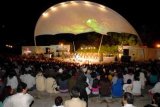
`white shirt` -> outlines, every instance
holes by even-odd
[[[49,76],[46,80],[45,84],[46,90],[48,93],[54,93],[55,92],[55,88],[59,87],[57,85],[57,84],[56,80],[54,78],[50,77]]]
[[[25,82],[25,75],[27,74],[23,74],[21,75],[20,76],[20,80],[23,82]]]
[[[30,94],[26,93],[27,94],[22,93],[18,93],[14,95],[13,95],[6,99],[6,101],[4,103],[3,107],[29,107],[32,102],[34,99]]]
[[[25,74],[23,78],[25,80],[23,82],[27,84],[27,88],[29,89],[33,87],[36,83],[35,81],[35,77],[34,77],[30,74]]]
[[[123,75],[123,82],[126,83],[127,83],[127,80],[130,79],[133,81],[134,75],[135,74],[130,75],[132,74],[125,74],[127,75]]]
[[[143,72],[140,72],[140,79],[142,87],[145,88],[143,87],[145,84],[146,79],[145,76]]]
[[[38,91],[45,91],[45,82],[46,78],[44,77],[42,73],[38,73],[36,76],[36,87]]]
[[[154,87],[150,90],[152,94],[153,93],[160,93],[160,82],[157,82]]]
[[[17,77],[15,76],[14,76],[11,78],[7,77],[7,86],[11,86],[12,89],[17,89],[18,83]]]
[[[132,91],[133,85],[131,84],[124,84],[123,87],[124,92],[128,92],[132,93]]]
[[[141,95],[141,82],[139,81],[133,81],[133,85],[132,94],[135,95]]]
[[[65,107],[62,105],[58,106],[54,105],[51,107]]]
[[[136,107],[132,104],[124,104],[124,106],[122,107]]]
[[[65,101],[64,106],[65,107],[86,107],[86,102],[82,100],[79,98],[73,98],[69,100],[67,100]]]

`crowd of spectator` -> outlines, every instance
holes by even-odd
[[[127,62],[123,63],[121,62],[102,64],[89,64],[81,65],[77,63],[69,62],[65,62],[53,59],[52,60],[48,59],[30,58],[29,59],[22,57],[0,57],[0,94],[1,102],[3,102],[5,107],[19,107],[17,106],[6,106],[4,102],[6,98],[10,100],[10,102],[8,101],[11,105],[11,99],[15,99],[14,96],[18,96],[17,93],[26,93],[29,91],[37,90],[41,92],[45,91],[50,94],[55,93],[70,93],[73,97],[77,97],[86,102],[82,104],[88,106],[88,98],[97,96],[101,97],[122,98],[124,97],[124,103],[133,103],[125,99],[133,94],[133,96],[144,97],[142,91],[147,85],[151,86],[147,94],[152,97],[156,94],[160,92],[160,61],[156,60],[155,61],[135,62]],[[34,99],[31,95],[27,94],[28,100],[26,100],[28,105],[27,107],[32,103]],[[10,87],[11,91],[10,95],[4,95],[3,91],[7,88],[5,87]],[[75,96],[76,90],[75,87],[78,88],[79,96]],[[64,107],[70,107],[69,102],[65,102]],[[154,104],[159,106],[160,102],[154,100]],[[14,101],[14,104],[17,103],[18,101]],[[25,105],[20,107],[26,107]],[[82,107],[84,106],[79,106]],[[127,107],[129,106],[124,106]]]

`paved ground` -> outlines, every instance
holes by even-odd
[[[31,92],[29,92],[29,93],[34,96],[35,100],[34,105],[33,103],[32,107],[52,107],[52,106],[54,103],[54,98],[57,96],[62,96],[62,97],[64,101],[68,99],[70,99],[70,97],[68,93],[50,94],[49,94],[45,92],[39,92],[35,90]],[[107,98],[91,97],[93,98],[89,98],[89,106],[87,107],[121,107],[121,98]],[[142,94],[145,96],[143,97],[135,97],[135,101],[134,105],[137,107],[144,107],[144,105],[149,104],[151,101],[151,97],[146,94]],[[145,92],[149,89],[147,87],[144,91],[143,89],[143,93],[147,93]]]

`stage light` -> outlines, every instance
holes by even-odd
[[[90,2],[86,1],[84,1],[85,5],[90,7],[91,6],[92,6]]]
[[[48,13],[43,13],[43,15],[42,13],[43,17],[48,17]]]
[[[160,44],[156,44],[156,47],[159,48],[160,48]]]
[[[56,11],[58,9],[55,7],[51,7],[52,12],[53,11]]]
[[[62,46],[63,46],[63,43],[59,44]]]
[[[13,46],[8,44],[4,45],[8,48],[13,48]]]
[[[106,7],[102,5],[99,5],[99,9],[103,11],[106,11]]]
[[[66,7],[68,5],[65,3],[61,3],[62,8],[63,7]]]
[[[71,1],[71,2],[73,5],[77,5],[79,4],[75,1]]]

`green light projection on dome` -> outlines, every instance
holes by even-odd
[[[94,31],[98,32],[102,32],[102,28],[98,22],[96,21],[98,20],[93,19],[89,19],[86,21],[86,25],[93,29]]]
[[[74,25],[69,26],[71,27],[66,26],[62,26],[59,28],[65,32],[71,32],[75,34],[79,34],[80,33],[94,31],[92,29],[87,27],[88,26],[78,24],[74,24]]]

